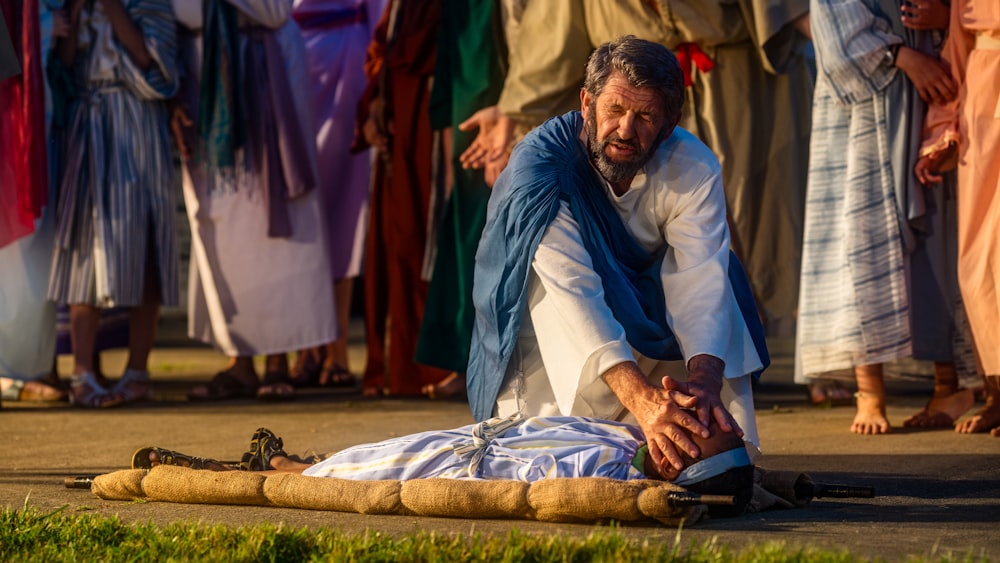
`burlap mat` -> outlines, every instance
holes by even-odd
[[[594,477],[551,479],[530,483],[515,481],[483,481],[444,479],[422,479],[406,481],[358,481],[285,474],[267,476],[252,472],[217,472],[170,466],[158,466],[150,470],[123,470],[99,476],[93,481],[92,493],[105,500],[147,500],[195,504],[221,504],[274,506],[368,514],[389,514],[463,518],[526,519],[554,522],[659,522],[667,525],[694,524],[707,514],[704,506],[673,506],[669,495],[686,490],[666,482],[649,480],[625,481]],[[756,468],[753,500],[748,508],[751,512],[805,506],[811,499],[796,496],[794,485],[809,477],[803,473],[783,471],[771,472]]]
[[[668,495],[672,492],[684,492],[683,488],[660,481],[623,481],[601,478],[548,479],[529,484],[517,481],[481,481],[446,479],[422,479],[406,481],[357,481],[284,474],[267,476],[251,472],[217,472],[170,466],[157,466],[150,470],[124,470],[98,476],[90,489],[98,497],[108,500],[129,500],[142,499],[177,503],[275,506],[369,514],[391,514],[462,518],[529,519],[556,522],[600,522],[614,520],[621,522],[657,521],[667,525],[690,524],[699,521],[705,513],[704,506],[673,506]]]

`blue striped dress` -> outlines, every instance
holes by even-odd
[[[958,321],[951,318],[961,309],[956,290],[945,287],[955,275],[954,259],[933,250],[954,238],[955,225],[947,219],[943,200],[936,202],[917,181],[912,171],[919,145],[924,106],[904,72],[884,60],[889,46],[902,44],[931,54],[929,34],[902,29],[898,0],[812,0],[810,13],[819,70],[814,99],[800,292],[795,380],[801,384],[825,372],[912,357],[936,361],[953,361],[952,348]]]
[[[371,444],[358,445],[341,451],[307,469],[303,475],[356,480],[402,480],[430,478],[537,481],[542,479],[569,477],[604,477],[622,480],[645,479],[645,475],[632,465],[632,460],[645,439],[639,427],[623,423],[582,417],[538,417],[521,420],[510,416],[504,419],[496,418],[452,430],[422,432]]]
[[[89,304],[101,307],[138,305],[142,301],[145,263],[152,248],[155,254],[161,290],[161,304],[176,306],[179,292],[175,218],[176,196],[166,101],[174,95],[177,85],[175,24],[171,0],[123,0],[127,13],[142,32],[153,63],[146,69],[139,69],[116,39],[101,0],[95,1],[80,14],[78,53],[72,71],[78,95],[70,104],[67,128],[62,132],[57,211],[56,241],[48,297],[61,304]]]

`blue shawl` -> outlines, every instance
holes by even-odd
[[[578,111],[548,120],[517,145],[489,200],[487,218],[476,258],[473,297],[476,315],[467,374],[469,400],[473,415],[478,422],[491,417],[520,328],[526,305],[528,275],[533,256],[548,225],[555,217],[562,201],[566,201],[580,228],[582,240],[604,287],[605,298],[615,318],[622,324],[629,344],[646,357],[663,360],[684,359],[667,321],[660,271],[663,254],[650,255],[628,231],[607,198],[605,187],[577,138],[584,120]],[[730,256],[729,276],[742,313],[764,366],[770,363],[757,310],[745,273],[735,256]]]

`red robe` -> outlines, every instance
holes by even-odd
[[[45,95],[41,57],[38,0],[15,0],[0,2],[3,18],[7,25],[22,72],[0,82],[0,248],[34,231],[35,223],[47,201],[48,191],[45,132]]]
[[[388,154],[378,156],[373,174],[369,228],[366,250],[364,279],[366,330],[368,355],[363,384],[366,389],[385,389],[392,395],[419,395],[422,386],[436,383],[448,375],[445,371],[417,364],[414,357],[429,284],[421,278],[427,232],[427,223],[431,189],[432,133],[429,120],[430,81],[434,71],[440,14],[439,1],[392,0],[387,6],[369,49],[366,66],[370,84],[359,108],[359,128],[364,122],[371,99],[384,99],[384,118],[393,125]],[[390,20],[396,22],[393,30],[388,29]],[[364,148],[360,141],[355,148]],[[394,19],[388,16],[395,10]]]

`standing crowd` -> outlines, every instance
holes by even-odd
[[[106,408],[150,398],[149,362],[161,306],[177,306],[182,281],[175,221],[180,194],[191,230],[187,312],[190,337],[213,345],[230,359],[225,369],[189,391],[190,400],[291,399],[299,386],[353,387],[346,342],[355,279],[362,278],[367,360],[360,382],[364,396],[467,397],[475,418],[580,416],[634,422],[648,441],[651,464],[683,470],[682,454],[700,455],[691,433],[708,438],[710,424],[743,437],[753,458],[758,444],[751,388],[769,362],[764,336],[796,337],[795,377],[815,403],[857,400],[853,433],[889,433],[884,365],[909,357],[933,365],[933,396],[904,426],[1000,433],[1000,201],[1000,11],[992,0],[626,0],[11,0],[0,11],[0,365],[4,399],[65,399],[82,408]],[[99,352],[111,346],[128,346],[127,366],[119,378],[104,377]],[[68,390],[61,389],[54,358],[73,354]],[[855,394],[836,378],[852,372]],[[980,393],[986,403],[969,417]]]

